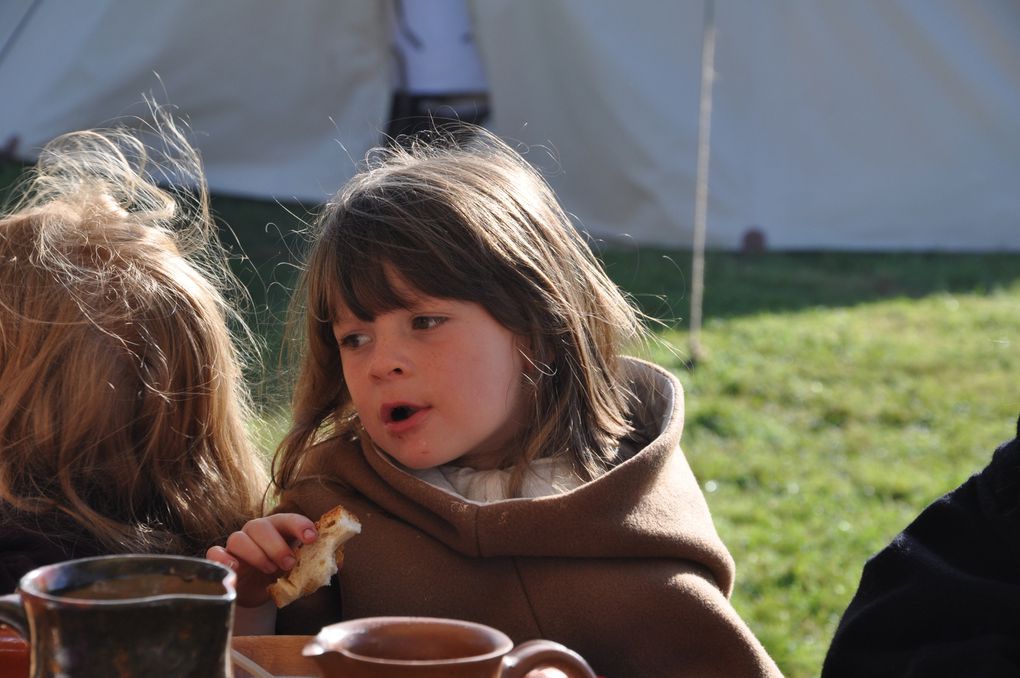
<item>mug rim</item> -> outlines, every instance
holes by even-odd
[[[412,616],[373,616],[346,620],[325,626],[319,632],[311,643],[305,647],[304,655],[312,657],[334,652],[365,663],[410,666],[436,666],[488,661],[501,657],[511,651],[515,645],[508,635],[493,627],[478,622],[446,617]],[[381,627],[393,623],[416,624],[436,626],[445,626],[466,627],[492,637],[495,647],[489,652],[460,657],[437,659],[390,659],[360,654],[343,647],[332,648],[327,646],[330,636],[346,637],[345,631],[351,631],[352,635],[376,627]],[[358,628],[368,623],[367,629]]]
[[[168,554],[130,554],[112,554],[65,560],[34,568],[22,576],[19,581],[18,590],[22,593],[45,601],[58,602],[63,605],[77,605],[89,607],[103,607],[134,606],[141,604],[155,604],[169,599],[208,600],[231,602],[236,599],[236,573],[230,568],[220,563],[203,558]],[[207,566],[224,571],[225,575],[221,581],[225,591],[218,594],[192,593],[167,593],[114,599],[82,598],[62,595],[39,589],[37,582],[50,572],[70,565],[85,564],[90,562],[111,560],[156,561],[174,561]]]

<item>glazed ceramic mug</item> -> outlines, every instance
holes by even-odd
[[[0,597],[0,620],[12,627],[30,642],[31,678],[71,676],[78,678],[152,678],[159,676],[206,678],[230,678],[230,636],[234,610],[236,574],[229,568],[205,559],[174,556],[116,555],[67,561],[35,569],[21,578],[18,593]]]
[[[325,626],[302,653],[315,660],[325,678],[522,678],[531,670],[542,668],[558,668],[570,678],[596,678],[583,658],[561,644],[546,640],[532,640],[516,646],[504,633],[485,625],[458,620],[426,617],[370,617]]]

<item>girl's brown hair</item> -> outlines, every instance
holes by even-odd
[[[520,454],[503,461],[511,470],[510,493],[517,493],[528,464],[539,457],[562,456],[587,480],[614,464],[618,439],[628,432],[628,393],[617,358],[623,346],[643,335],[635,311],[601,268],[582,236],[575,230],[546,182],[517,152],[485,130],[471,128],[369,153],[365,168],[344,187],[320,217],[301,281],[306,349],[300,361],[293,401],[293,426],[279,447],[273,475],[279,492],[295,481],[302,457],[312,444],[327,437],[358,435],[358,423],[343,379],[337,344],[330,325],[340,302],[363,320],[410,303],[393,288],[390,269],[424,295],[477,302],[508,329],[523,338],[530,369],[522,377],[535,398],[518,447]]]
[[[172,164],[153,165],[139,136],[124,130],[75,132],[48,143],[21,188],[19,199],[0,221],[0,501],[3,514],[38,525],[62,524],[78,533],[90,533],[107,552],[173,552],[199,555],[260,512],[267,474],[247,432],[250,403],[242,378],[242,356],[227,324],[231,323],[240,338],[252,338],[227,304],[225,290],[236,290],[214,230],[198,158],[167,115],[154,108],[156,124],[152,130]],[[163,177],[192,184],[187,190],[160,189],[151,169],[164,171]]]

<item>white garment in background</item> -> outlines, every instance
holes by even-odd
[[[393,41],[397,54],[397,88],[411,95],[439,95],[488,91],[488,84],[474,39],[471,17],[465,0],[404,0],[394,5]]]

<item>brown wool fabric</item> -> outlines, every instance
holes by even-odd
[[[315,633],[323,625],[337,621],[341,597],[343,618],[389,615],[412,615],[463,618],[494,626],[518,642],[541,637],[560,642],[585,656],[598,674],[611,678],[691,675],[702,677],[780,676],[778,669],[729,602],[735,565],[716,532],[705,500],[679,446],[683,423],[683,398],[680,383],[665,370],[639,360],[625,359],[640,409],[632,414],[636,433],[620,447],[626,459],[601,477],[563,495],[480,504],[464,500],[413,477],[367,443],[328,441],[315,448],[305,467],[305,479],[284,495],[278,510],[300,512],[314,519],[340,502],[361,519],[364,531],[347,543],[339,583],[279,611],[277,633]]]

